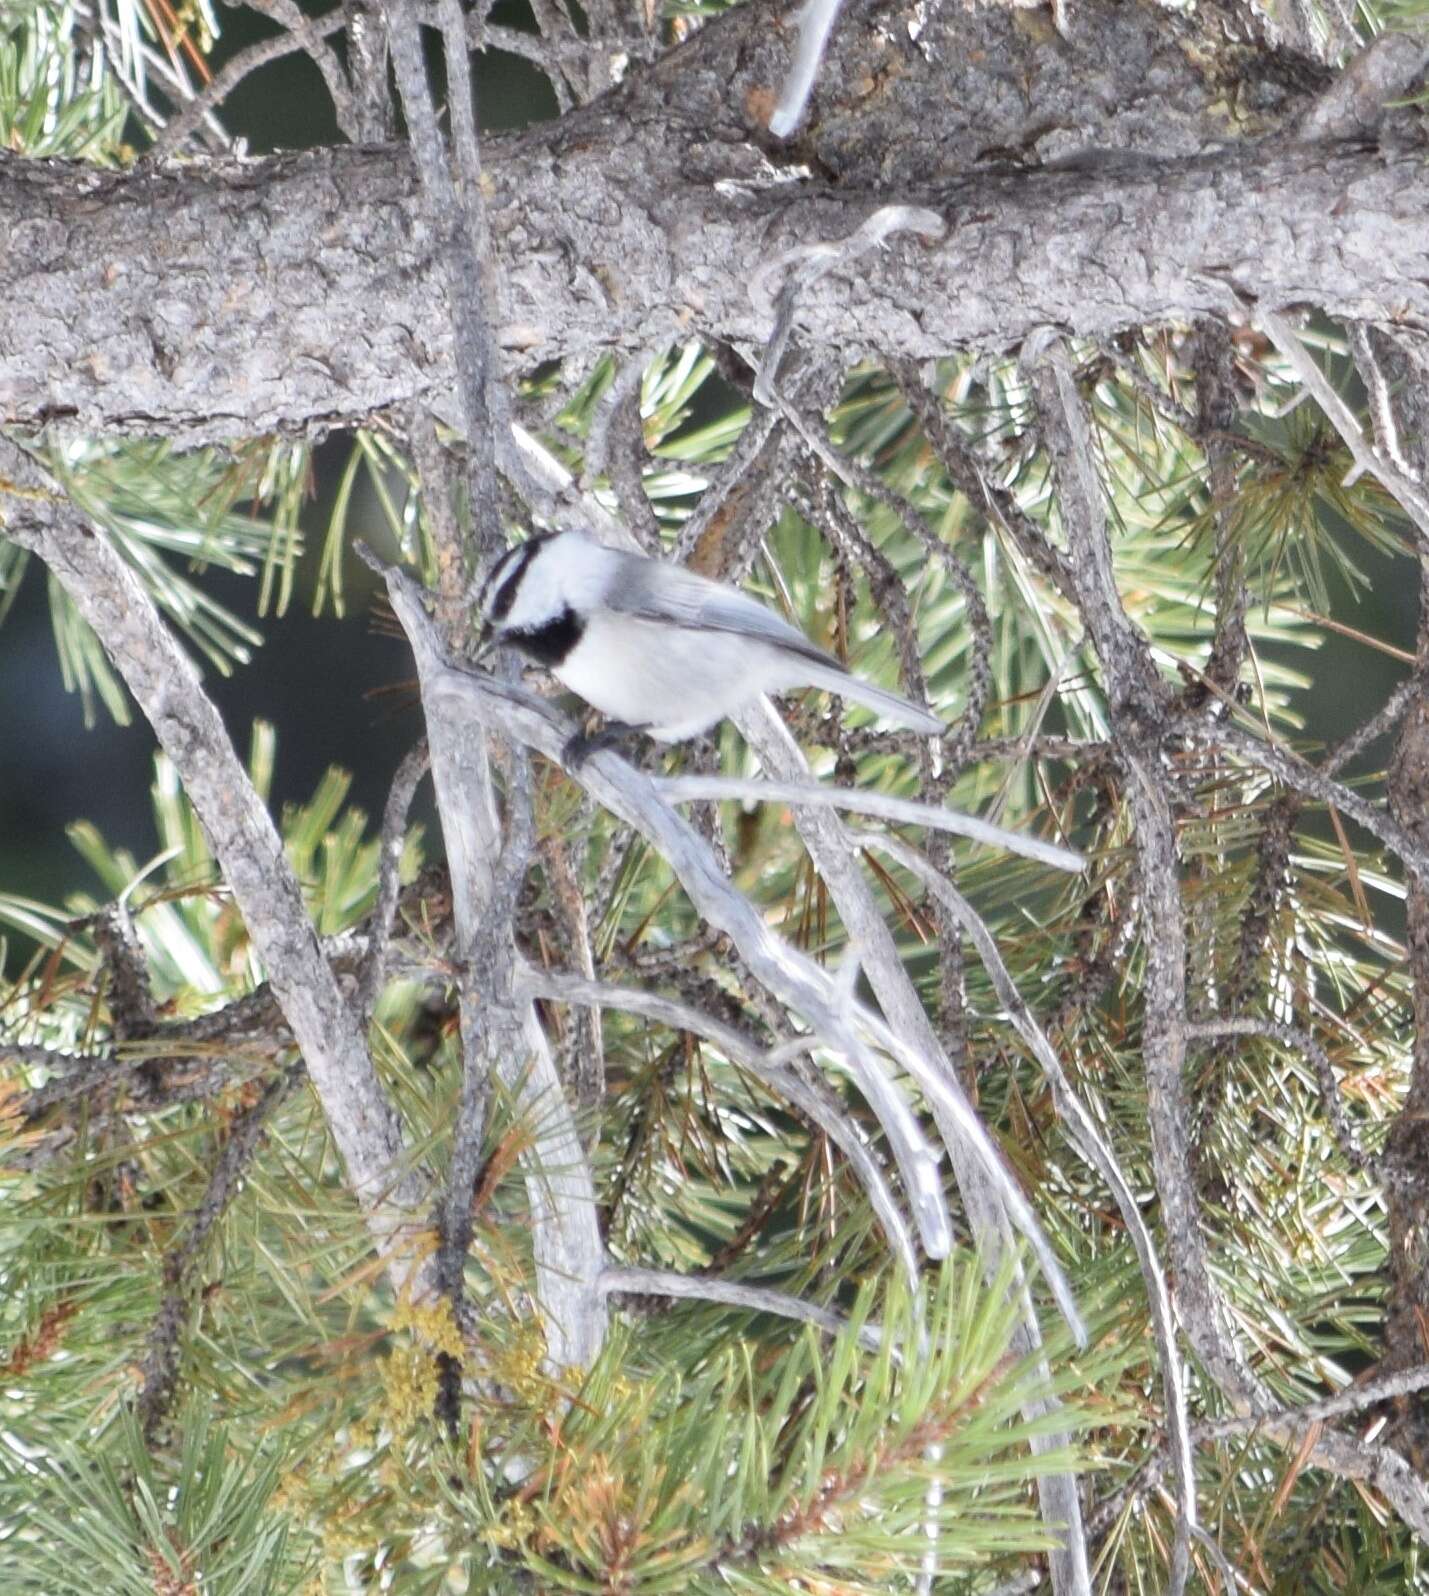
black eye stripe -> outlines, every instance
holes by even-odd
[[[521,577],[541,544],[549,540],[550,533],[530,538],[521,545],[505,554],[493,569],[485,585],[481,607],[492,621],[499,622],[505,619],[513,605]],[[489,605],[484,601],[487,593],[491,594]]]
[[[529,558],[521,558],[514,562],[510,573],[501,583],[493,595],[489,609],[490,618],[496,621],[504,620],[512,606],[521,574],[529,562]]]

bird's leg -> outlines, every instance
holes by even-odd
[[[607,750],[619,750],[634,738],[643,735],[644,727],[619,721],[608,721],[600,731],[593,734],[578,731],[568,739],[562,750],[562,763],[570,772],[578,771],[593,754]]]

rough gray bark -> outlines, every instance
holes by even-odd
[[[484,147],[493,260],[507,295],[494,327],[508,372],[569,354],[689,336],[754,347],[768,336],[783,255],[854,231],[876,206],[899,200],[934,208],[950,225],[939,244],[902,239],[853,274],[834,272],[799,298],[798,334],[840,354],[926,357],[961,345],[1007,348],[1039,326],[1102,335],[1151,320],[1308,302],[1363,321],[1429,316],[1429,180],[1418,144],[1340,130],[1322,70],[1293,55],[1220,43],[1151,5],[1082,4],[1071,43],[1012,12],[863,3],[841,18],[803,137],[775,146],[762,127],[787,64],[788,41],[766,3],[741,8],[580,111]],[[11,289],[0,306],[0,422],[162,433],[186,443],[341,424],[452,388],[451,327],[438,255],[405,151],[349,149],[126,174],[0,157],[0,269]],[[1303,124],[1317,141],[1294,143],[1285,135]]]
[[[1116,584],[1107,525],[1090,432],[1065,345],[1059,342],[1027,365],[1040,422],[1057,477],[1063,527],[1071,553],[1081,613],[1101,666],[1117,755],[1126,770],[1134,828],[1147,959],[1142,1043],[1158,1194],[1176,1286],[1176,1304],[1185,1331],[1223,1389],[1237,1372],[1220,1323],[1219,1303],[1210,1282],[1189,1176],[1189,1140],[1182,1070],[1185,1043],[1177,1024],[1184,1012],[1185,940],[1178,886],[1178,855],[1170,804],[1159,774],[1158,728],[1169,697],[1146,640],[1127,616]],[[1178,1483],[1178,1521],[1170,1565],[1170,1589],[1179,1596],[1188,1578],[1190,1537],[1197,1527],[1197,1504],[1186,1407],[1186,1382],[1173,1329],[1158,1313],[1157,1337],[1167,1414],[1168,1446]]]

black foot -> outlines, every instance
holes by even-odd
[[[602,730],[594,734],[576,733],[568,739],[562,750],[562,762],[567,769],[573,772],[578,771],[592,755],[605,750],[620,750],[641,734],[642,728],[621,722],[608,722]]]

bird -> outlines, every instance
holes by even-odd
[[[594,738],[573,737],[565,748],[566,763],[577,765],[591,753],[639,731],[659,743],[676,743],[698,736],[760,696],[809,686],[824,689],[874,710],[891,722],[931,737],[943,734],[945,723],[929,710],[854,675],[788,621],[735,588],[651,557],[610,548],[580,530],[532,535],[503,554],[487,576],[476,601],[482,624],[478,657],[496,643],[509,645],[548,669],[563,685],[607,718],[607,730]]]

